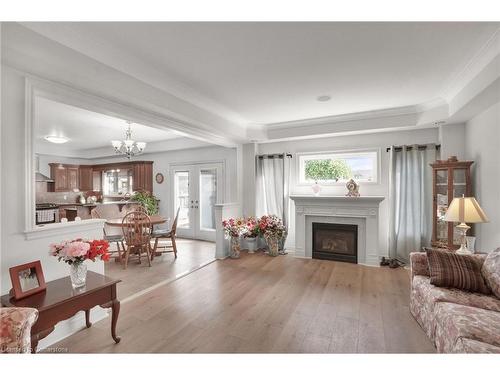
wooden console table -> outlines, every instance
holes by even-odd
[[[53,331],[56,324],[71,317],[80,311],[85,311],[86,325],[87,329],[91,326],[90,317],[90,309],[98,305],[104,308],[111,307],[112,311],[111,334],[115,342],[119,343],[121,338],[116,335],[116,328],[120,307],[120,303],[117,298],[116,289],[116,284],[122,280],[116,280],[94,272],[88,271],[87,276],[86,286],[78,289],[73,289],[69,276],[46,283],[46,290],[23,299],[19,300],[12,299],[10,295],[5,295],[1,297],[1,304],[5,307],[30,307],[39,310],[39,317],[37,321],[33,326],[31,330],[31,344],[32,352],[35,353],[39,341],[48,335]]]

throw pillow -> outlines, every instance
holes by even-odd
[[[494,251],[488,254],[483,264],[481,271],[484,278],[487,284],[497,298],[500,298],[500,247]]]
[[[470,255],[461,255],[446,251],[436,250],[426,250],[428,259],[431,284],[441,287],[450,287],[472,292],[477,292],[485,294],[490,294],[491,292],[481,274],[482,260]]]

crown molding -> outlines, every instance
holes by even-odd
[[[444,98],[448,103],[464,88],[498,55],[500,54],[500,27],[495,32],[479,50],[469,61],[469,62],[454,75],[447,86],[443,91],[440,96]]]
[[[266,128],[274,130],[277,129],[292,128],[310,126],[324,125],[345,122],[365,120],[414,114],[419,113],[419,108],[415,104],[410,106],[396,107],[392,108],[359,112],[330,116],[282,122],[266,124]]]

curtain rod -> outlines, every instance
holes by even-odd
[[[427,144],[425,145],[411,145],[407,146],[407,150],[412,150],[414,146],[415,146],[419,149],[417,150],[424,150],[428,148],[426,147],[432,146],[434,145],[436,150],[439,150],[441,146],[440,144],[435,144],[437,145],[431,144]],[[403,147],[404,146],[394,146],[396,152],[398,152],[402,151]],[[387,147],[386,152],[389,152],[391,149],[391,147]]]
[[[292,154],[288,153],[284,153],[280,154],[265,154],[257,155],[256,157],[260,159],[269,158],[269,159],[276,158],[284,158],[285,156],[291,158],[292,158]]]

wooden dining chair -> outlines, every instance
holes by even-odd
[[[103,235],[104,233],[103,239],[111,243],[115,243],[116,245],[117,251],[109,251],[110,255],[117,254],[114,257],[116,261],[122,262],[125,251],[124,237],[122,231],[118,228],[114,228],[105,223],[103,227]],[[108,218],[103,216],[101,212],[97,208],[93,208],[91,212],[91,218],[106,219]]]
[[[127,268],[129,258],[131,254],[137,255],[140,263],[141,261],[142,252],[146,252],[149,265],[151,267],[151,242],[152,228],[151,221],[148,215],[141,211],[133,211],[125,215],[122,222],[122,228],[123,234],[126,244],[126,249],[124,257],[124,269]]]
[[[177,210],[171,229],[159,229],[153,231],[152,236],[155,240],[152,252],[151,253],[151,260],[153,260],[157,252],[158,248],[165,249],[173,248],[170,250],[162,250],[157,253],[166,253],[173,252],[175,258],[177,258],[176,235],[176,231],[180,206]],[[171,242],[170,246],[168,244],[159,247],[158,243],[160,239],[170,240]]]

